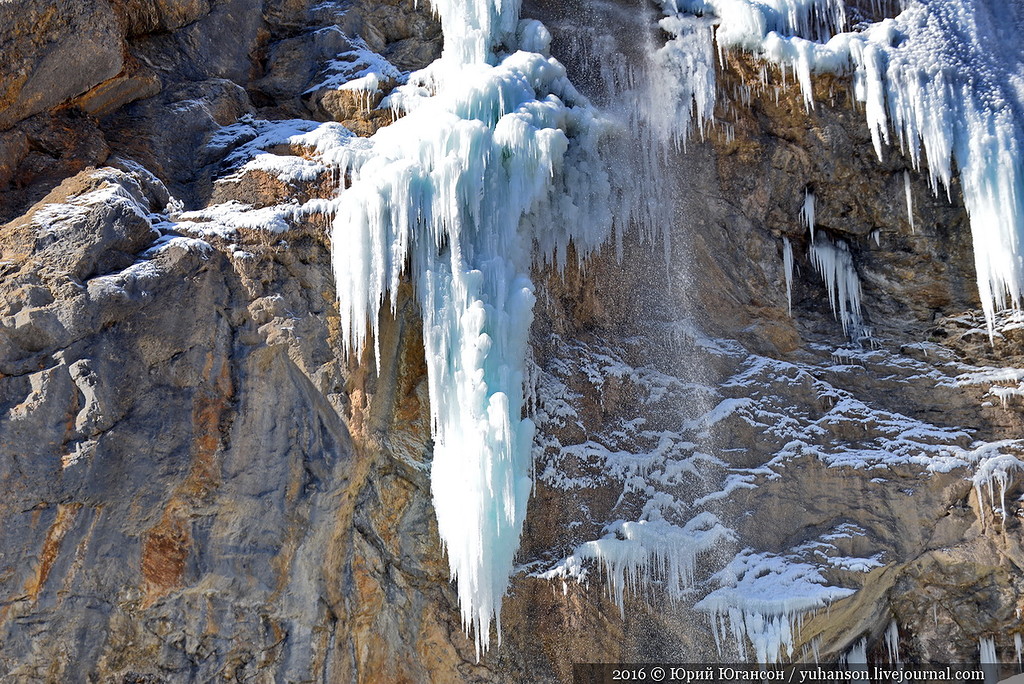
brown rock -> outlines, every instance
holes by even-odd
[[[209,0],[112,0],[114,7],[121,19],[129,36],[133,36],[160,31],[164,32],[171,31],[184,27],[209,13],[211,6]]]
[[[123,73],[96,86],[70,103],[93,116],[101,117],[111,113],[128,103],[157,95],[161,89],[161,81],[154,71],[144,67],[137,67],[129,73]]]
[[[28,138],[22,130],[11,130],[0,135],[0,187],[7,185],[14,176],[15,170],[24,159],[30,149]]]
[[[0,40],[0,51],[4,56],[0,71],[0,130],[8,128],[20,120],[58,105],[117,75],[122,70],[124,49],[123,34],[112,9],[105,1],[82,3],[64,0],[56,3],[39,0],[19,0],[0,5],[0,25],[6,27]]]

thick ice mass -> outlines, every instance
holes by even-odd
[[[1024,3],[1017,0],[914,0],[897,17],[844,32],[846,21],[840,0],[664,0],[662,4],[667,16],[712,15],[717,18],[716,38],[720,50],[739,49],[749,51],[795,73],[809,108],[813,103],[811,77],[814,72],[853,72],[856,98],[861,101],[879,158],[892,138],[919,168],[925,159],[932,187],[951,189],[955,164],[970,218],[980,296],[991,332],[997,310],[1009,304],[1018,308],[1024,286],[1024,264],[1021,253],[1024,221],[1024,44],[1019,37],[1024,27]]]
[[[431,484],[439,529],[458,590],[464,625],[473,631],[478,651],[488,648],[492,620],[498,624],[530,493],[534,429],[526,404],[551,425],[579,421],[569,384],[549,374],[527,395],[528,337],[535,296],[529,273],[536,260],[565,265],[571,241],[581,259],[619,232],[610,216],[653,219],[657,206],[629,203],[597,152],[607,124],[569,82],[561,65],[547,55],[552,36],[539,22],[518,20],[518,2],[443,0],[434,4],[446,32],[443,58],[418,73],[403,74],[361,45],[330,69],[320,86],[375,91],[384,81],[402,83],[381,104],[404,116],[369,139],[357,139],[339,125],[242,119],[210,142],[231,150],[227,164],[239,174],[257,168],[287,182],[314,179],[329,168],[345,186],[336,199],[255,209],[236,202],[178,216],[177,229],[200,235],[261,226],[280,231],[304,212],[329,213],[344,344],[353,352],[378,339],[378,317],[386,302],[393,307],[401,280],[412,281],[422,315],[435,448]],[[711,616],[718,640],[765,663],[792,654],[803,616],[853,592],[828,581],[830,571],[869,573],[883,564],[881,553],[862,557],[840,554],[835,539],[866,532],[843,529],[781,553],[731,549],[709,587],[697,576],[699,558],[715,559],[737,535],[704,507],[771,482],[786,462],[807,457],[833,468],[887,469],[897,464],[935,473],[970,468],[978,499],[1006,511],[1004,494],[1020,467],[1018,443],[972,444],[969,434],[866,405],[849,392],[820,380],[822,369],[753,355],[727,341],[701,338],[698,343],[742,367],[715,389],[685,382],[651,367],[631,367],[617,351],[564,341],[578,372],[599,388],[609,377],[642,388],[644,406],[676,407],[679,420],[669,428],[652,428],[645,417],[626,417],[580,444],[565,444],[547,435],[535,447],[547,456],[537,477],[560,490],[596,486],[598,476],[619,483],[636,510],[592,522],[595,530],[536,575],[585,581],[595,565],[607,575],[609,593],[622,610],[625,591],[661,586],[675,599],[711,589],[696,605]],[[1020,52],[1013,31],[988,40],[998,23],[1021,28],[1019,1],[1006,9],[995,0],[913,2],[899,18],[847,33],[844,4],[838,0],[667,0],[660,25],[669,41],[648,54],[653,81],[643,88],[619,73],[625,119],[642,124],[644,154],[655,158],[709,126],[715,109],[714,47],[754,51],[795,74],[810,108],[814,71],[851,69],[880,155],[893,134],[917,165],[926,157],[933,186],[950,185],[955,160],[968,204],[990,332],[1006,295],[1015,303],[1023,284],[1017,243],[1022,221],[1020,104],[1024,99]],[[859,279],[847,244],[815,229],[815,196],[809,188],[801,199],[801,218],[810,231],[809,258],[823,279],[835,314],[853,337],[863,334]],[[734,420],[756,427],[774,447],[760,467],[736,470],[698,448],[716,424]],[[1024,393],[1024,379],[996,369],[960,369],[958,378],[935,378],[940,387],[984,383],[1003,401]],[[901,372],[912,363],[874,351],[837,350],[827,373],[840,375],[855,364],[876,363]],[[813,417],[779,401],[770,388],[806,382],[826,409]],[[784,238],[782,257],[788,299],[792,305],[793,246]],[[822,435],[851,431],[863,430],[863,441],[822,446]],[[312,149],[312,155],[263,154],[282,143]],[[850,650],[850,663],[864,659],[863,641]],[[914,225],[908,173],[905,177],[908,219]],[[696,492],[691,498],[676,496],[684,483]],[[898,634],[893,630],[889,645],[898,660]],[[755,399],[741,388],[763,388]]]
[[[351,184],[341,192],[333,210],[332,248],[344,344],[351,350],[359,350],[372,338],[376,343],[378,314],[387,299],[393,308],[401,278],[407,274],[414,284],[422,313],[434,443],[431,482],[439,530],[458,589],[464,627],[473,630],[478,651],[488,648],[492,620],[497,622],[500,643],[500,610],[519,540],[531,486],[529,465],[535,425],[524,414],[524,376],[535,291],[528,275],[535,256],[564,265],[570,239],[582,258],[610,235],[609,183],[595,157],[602,122],[566,78],[562,65],[540,53],[521,51],[498,55],[496,47],[512,47],[517,39],[543,51],[550,38],[537,22],[518,23],[517,2],[442,2],[435,4],[446,33],[443,58],[414,75],[388,99],[388,105],[406,115],[365,142],[341,144],[331,157]]]

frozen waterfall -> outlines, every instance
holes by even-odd
[[[401,278],[412,280],[422,313],[435,447],[431,478],[438,527],[458,589],[464,627],[474,633],[478,653],[488,647],[492,620],[500,627],[501,605],[518,547],[531,485],[529,474],[534,425],[524,414],[524,375],[535,294],[529,275],[534,262],[566,263],[570,242],[581,259],[621,232],[626,217],[648,216],[647,225],[657,224],[656,211],[622,190],[636,179],[619,180],[600,152],[611,122],[570,84],[563,66],[547,54],[551,36],[539,22],[519,19],[519,2],[442,0],[434,4],[446,36],[441,59],[413,75],[383,102],[404,117],[366,141],[346,140],[335,159],[351,183],[340,195],[333,221],[333,255],[345,344],[354,352],[378,337],[376,320],[386,300],[393,309]],[[845,4],[839,0],[664,0],[661,26],[669,40],[647,56],[662,78],[626,116],[643,121],[647,157],[655,158],[711,125],[715,100],[715,50],[745,49],[795,73],[808,109],[814,106],[811,83],[815,71],[851,71],[879,157],[892,137],[918,167],[926,160],[933,188],[951,188],[955,163],[971,220],[980,293],[990,328],[998,308],[1020,302],[1024,273],[1018,242],[1024,233],[1023,84],[1019,76],[1024,51],[1017,37],[1024,24],[1022,4],[990,0],[917,0],[895,18],[849,30]],[[810,258],[825,280],[831,304],[845,328],[859,328],[860,285],[846,244],[815,235],[815,196],[807,190],[801,217],[814,238]],[[776,627],[754,644],[760,660],[773,659],[794,614],[812,606],[763,603],[757,618]],[[743,585],[739,580],[703,601],[714,615],[729,615],[733,632],[753,638],[747,613],[738,613]],[[647,578],[626,552],[613,556],[596,547],[591,555],[610,567],[619,591],[628,578]],[[692,554],[673,566],[674,556],[655,543],[647,544],[679,586],[692,574]],[[786,242],[787,295],[792,298],[792,249]],[[812,603],[816,607],[839,595],[837,590]],[[913,228],[913,209],[907,185],[908,218]]]
[[[333,258],[345,345],[356,352],[377,335],[378,312],[388,299],[393,309],[400,279],[407,273],[414,284],[423,318],[434,446],[431,482],[438,527],[458,589],[464,627],[473,631],[478,653],[488,647],[492,620],[500,626],[501,603],[513,565],[531,486],[529,475],[534,425],[524,414],[524,369],[535,294],[528,273],[535,257],[564,264],[570,239],[581,258],[611,235],[611,183],[596,156],[604,122],[570,84],[561,65],[541,52],[494,50],[517,44],[544,52],[550,37],[539,22],[518,22],[518,3],[442,2],[436,5],[446,33],[442,59],[410,77],[384,104],[406,115],[367,141],[349,144],[335,156],[351,184],[340,194],[333,220]]]

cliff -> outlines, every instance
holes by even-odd
[[[429,478],[432,443],[420,313],[408,282],[381,318],[379,339],[359,355],[344,354],[326,216],[285,209],[335,195],[348,181],[320,157],[316,142],[289,142],[265,121],[287,121],[294,133],[334,119],[363,137],[392,122],[393,111],[376,107],[393,83],[368,98],[329,85],[356,73],[367,50],[405,72],[425,66],[441,53],[440,26],[423,3],[189,0],[42,3],[24,0],[1,7],[0,134],[0,476],[7,494],[0,507],[0,672],[13,681],[571,681],[571,663],[773,659],[792,642],[791,659],[832,661],[859,647],[881,660],[895,642],[903,660],[973,661],[984,638],[1007,656],[1020,633],[1021,485],[1016,478],[1024,352],[1018,313],[1003,314],[991,343],[978,299],[967,215],[956,191],[948,201],[895,149],[879,161],[847,78],[817,78],[813,111],[777,71],[763,84],[758,61],[731,52],[720,67],[715,126],[666,158],[662,200],[673,216],[656,237],[635,230],[582,264],[534,267],[538,303],[531,335],[530,409],[536,420],[535,485],[502,622],[503,642],[479,658],[463,629],[433,511]],[[855,340],[836,317],[800,213],[809,193],[816,203],[811,228],[847,253],[864,292]],[[579,52],[578,7],[527,4],[523,15],[540,17],[553,30],[552,50],[582,89],[599,78]],[[628,57],[637,49],[612,8],[583,22]],[[243,163],[259,153],[305,169],[289,178]],[[739,600],[761,580],[783,604],[755,609]],[[649,536],[660,520],[680,536]],[[787,297],[786,250],[795,264]]]

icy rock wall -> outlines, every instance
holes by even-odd
[[[794,73],[801,87],[807,108],[814,107],[811,79],[814,72],[853,72],[857,99],[864,104],[864,111],[879,159],[893,137],[918,168],[926,158],[932,188],[951,191],[954,163],[957,167],[973,235],[979,293],[991,333],[996,311],[1009,304],[1018,308],[1024,283],[1019,245],[1024,231],[1024,173],[1020,151],[1024,138],[1024,91],[1021,87],[1021,66],[1024,60],[1019,34],[1024,22],[1024,7],[1018,0],[918,0],[907,4],[897,17],[843,31],[846,20],[841,3],[812,0],[786,0],[770,3],[724,0],[670,1],[663,3],[669,25],[693,14],[717,16],[715,35],[720,50],[738,49],[748,51]],[[666,47],[686,50],[682,43],[673,39]]]

